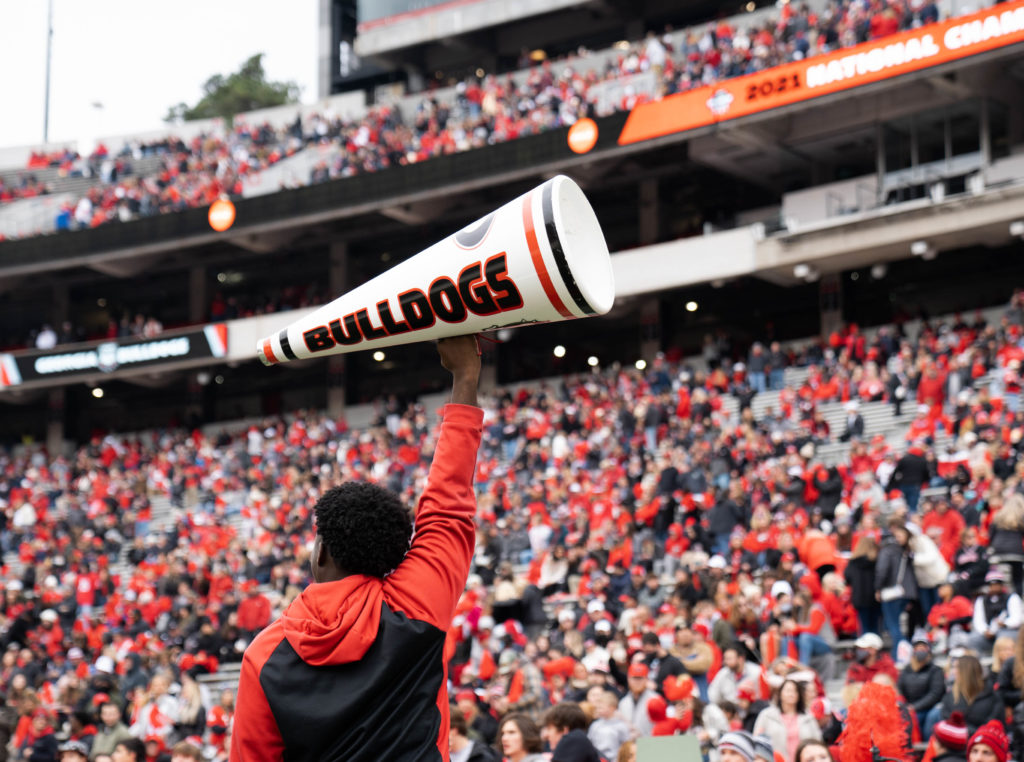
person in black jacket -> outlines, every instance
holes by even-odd
[[[977,528],[968,526],[961,532],[961,546],[954,556],[952,574],[955,595],[971,597],[984,586],[985,577],[989,569],[989,559],[987,555],[987,549],[979,543]]]
[[[449,750],[454,759],[457,755],[466,755],[457,757],[468,762],[500,762],[497,753],[484,743],[467,738],[468,729],[466,721],[461,711],[455,706],[451,706],[450,712]],[[468,748],[468,754],[464,754]]]
[[[896,467],[889,485],[899,488],[903,495],[910,512],[916,512],[922,486],[929,479],[929,467],[922,448],[915,443],[897,462]]]
[[[552,751],[551,762],[601,762],[601,757],[589,739],[586,732],[588,721],[584,712],[578,704],[570,702],[562,702],[548,709],[543,715],[541,735]]]
[[[883,543],[879,551],[875,574],[875,586],[881,605],[883,620],[892,640],[892,657],[896,658],[899,644],[905,637],[900,624],[900,615],[913,601],[917,600],[919,593],[909,544],[910,534],[900,518],[894,516],[889,523],[889,532],[883,536]]]
[[[877,542],[868,534],[859,539],[852,556],[844,572],[844,578],[851,591],[851,603],[857,613],[861,634],[870,632],[880,634],[879,621],[881,610],[875,594],[875,571],[878,548]]]
[[[819,494],[816,505],[821,509],[823,518],[832,522],[835,518],[835,509],[841,499],[843,487],[842,479],[836,467],[832,466],[826,469],[822,466],[815,471],[813,483]]]
[[[925,637],[915,635],[913,642],[913,655],[911,661],[902,671],[898,680],[899,693],[904,697],[916,714],[918,727],[924,727],[926,716],[929,710],[941,701],[945,692],[945,683],[942,669],[933,663],[930,643]]]
[[[979,727],[993,719],[997,719],[1002,723],[1005,713],[1003,701],[986,682],[983,669],[978,659],[974,655],[966,654],[958,659],[955,679],[952,688],[943,698],[941,713],[942,719],[949,719],[954,711],[962,711],[968,730],[968,736],[973,735]]]

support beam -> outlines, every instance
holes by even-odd
[[[204,265],[194,265],[189,272],[189,318],[192,323],[200,323],[205,322],[210,301],[208,292],[207,273]]]
[[[48,397],[48,414],[46,436],[46,446],[51,458],[56,456],[62,452],[65,438],[64,421],[65,399],[65,391],[63,387],[50,390]]]
[[[327,414],[333,418],[339,418],[344,414],[346,406],[346,381],[345,377],[346,363],[346,355],[333,355],[327,359]],[[328,269],[329,298],[333,299],[350,289],[348,244],[342,240],[330,244]]]
[[[150,254],[150,255],[94,262],[89,265],[92,269],[100,273],[114,278],[123,279],[134,277],[146,270],[162,258],[164,254]]]
[[[418,226],[435,220],[453,205],[449,196],[380,209],[379,214],[410,226]]]

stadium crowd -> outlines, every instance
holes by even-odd
[[[729,19],[695,27],[679,35],[650,33],[595,69],[584,65],[590,53],[582,48],[578,56],[540,63],[520,85],[510,76],[470,77],[455,84],[455,97],[440,97],[428,90],[411,115],[387,104],[371,107],[364,117],[350,121],[331,114],[314,114],[281,128],[238,122],[224,133],[197,136],[188,141],[173,137],[152,143],[131,142],[115,157],[102,144],[87,158],[66,150],[49,155],[33,154],[19,181],[6,186],[0,178],[0,202],[49,192],[32,172],[42,167],[58,167],[63,174],[87,173],[102,179],[75,201],[66,203],[57,215],[57,230],[88,228],[107,223],[208,205],[222,195],[241,195],[243,178],[257,176],[261,171],[311,145],[334,146],[333,157],[317,164],[310,173],[309,184],[375,171],[498,143],[572,124],[581,117],[631,109],[638,103],[879,38],[939,19],[934,0],[833,0],[823,13],[815,13],[805,4],[783,3],[775,20],[748,25]],[[656,76],[653,93],[626,83],[620,96],[598,103],[597,86],[649,71]],[[132,159],[154,155],[163,158],[159,172],[143,176],[132,174]]]
[[[484,442],[477,464],[478,540],[473,569],[447,641],[455,759],[529,759],[546,744],[567,759],[628,759],[635,741],[653,735],[689,734],[709,760],[864,760],[870,742],[901,760],[921,741],[929,758],[963,759],[967,743],[988,745],[1002,761],[1023,742],[1024,502],[1020,384],[1022,294],[1018,291],[996,325],[952,320],[907,337],[896,327],[867,336],[853,326],[807,350],[808,380],[779,390],[780,405],[755,419],[747,390],[778,386],[778,348],[756,346],[739,358],[722,338],[708,340],[709,371],[671,356],[656,358],[646,371],[617,368],[498,394],[488,402]],[[366,431],[310,411],[233,432],[165,431],[139,435],[98,435],[70,456],[49,456],[42,449],[0,454],[1,549],[18,561],[2,570],[6,585],[0,611],[0,742],[14,759],[55,760],[58,745],[84,745],[89,759],[130,759],[127,747],[144,746],[137,759],[226,759],[233,703],[230,689],[211,696],[201,676],[231,669],[250,640],[306,586],[313,531],[310,507],[324,488],[344,480],[374,480],[397,492],[410,506],[422,488],[435,439],[425,410],[390,399]],[[849,455],[830,468],[815,458],[817,412],[825,400],[895,399],[898,390],[919,409],[904,452],[851,427]],[[898,725],[870,740],[855,735],[877,707]],[[173,504],[172,520],[156,528],[151,499]],[[846,671],[841,702],[825,690]],[[935,452],[936,438],[953,436],[953,453]]]

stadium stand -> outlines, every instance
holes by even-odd
[[[1011,737],[1011,757],[1022,760],[1024,568],[1024,416],[1021,411],[1024,310],[1018,220],[1024,126],[1017,47],[871,86],[854,99],[827,98],[809,114],[784,108],[749,121],[630,147],[560,166],[532,145],[586,114],[614,137],[635,105],[975,10],[953,1],[810,0],[688,26],[498,75],[439,77],[431,88],[367,104],[362,92],[235,117],[234,124],[186,123],[166,133],[114,138],[82,157],[73,145],[38,149],[0,177],[0,338],[13,351],[0,353],[0,544],[4,598],[0,611],[0,725],[17,757],[50,737],[90,744],[95,759],[119,732],[151,741],[152,749],[192,740],[208,759],[228,759],[234,695],[243,649],[310,582],[311,505],[331,485],[351,479],[377,481],[413,504],[430,463],[444,388],[423,370],[434,349],[416,346],[275,369],[256,368],[249,347],[262,335],[478,218],[557,170],[576,175],[594,204],[615,255],[621,298],[608,318],[505,332],[485,359],[485,436],[476,471],[478,537],[472,572],[447,639],[449,696],[467,721],[467,738],[512,757],[495,732],[511,711],[541,722],[548,708],[569,701],[596,713],[588,736],[606,759],[626,759],[634,738],[688,733],[712,762],[749,742],[737,730],[762,733],[785,762],[808,762],[792,741],[820,738],[841,762],[872,758],[850,738],[859,727],[907,730],[902,741],[878,738],[886,756],[933,759],[938,741],[972,737],[992,720]],[[82,355],[165,338],[190,342],[186,360],[134,370],[124,365],[11,381],[65,352]],[[208,233],[203,206],[224,193],[236,200],[242,229],[220,238]],[[305,216],[322,198],[324,207],[370,206],[345,218]],[[61,246],[32,248],[34,235],[59,228]],[[453,171],[439,188],[426,169]],[[888,716],[864,720],[864,703]]]

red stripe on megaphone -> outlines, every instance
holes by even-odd
[[[265,339],[263,343],[263,349],[265,357],[273,363],[278,363],[279,361],[274,354],[272,350],[271,343],[269,339]]]
[[[532,199],[534,195],[531,191],[524,199],[523,206],[523,222],[525,230],[527,243],[536,272],[546,295],[552,305],[563,317],[571,319],[575,317],[565,306],[555,289],[547,270],[538,242],[532,214]]]

